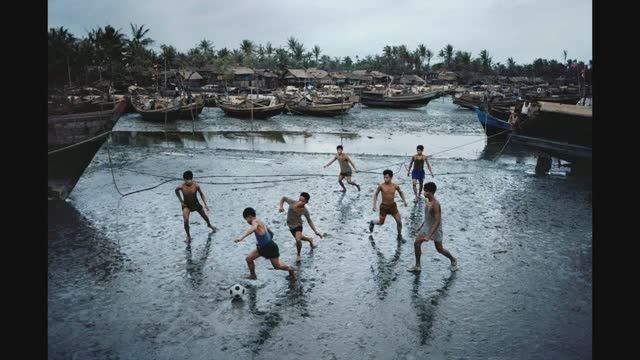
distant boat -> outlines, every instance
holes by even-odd
[[[286,105],[289,111],[294,114],[299,114],[315,116],[322,116],[329,117],[342,115],[348,113],[353,106],[352,102],[325,104],[310,103],[308,102],[302,101],[297,103]]]
[[[474,107],[473,109],[476,113],[479,121],[485,130],[486,136],[492,136],[500,133],[504,133],[506,135],[510,133],[512,129],[512,124],[506,121],[497,118],[486,112],[481,111],[478,107]]]
[[[453,96],[453,104],[466,108],[473,110],[475,107],[479,107],[483,103],[483,99],[481,93],[458,93]]]
[[[278,102],[268,100],[269,102],[246,100],[236,104],[229,102],[219,102],[218,107],[222,109],[227,116],[248,119],[264,119],[278,115],[282,113],[285,107],[285,103],[276,103]]]
[[[163,108],[155,109],[144,109],[142,105],[139,101],[132,101],[132,105],[136,112],[140,113],[145,121],[174,121],[178,119],[191,120],[197,118],[204,108],[204,104],[201,100],[187,105],[175,105]]]
[[[426,106],[431,101],[439,96],[439,92],[431,92],[416,94],[404,94],[392,95],[385,92],[373,91],[363,91],[360,97],[361,103],[369,107],[398,108],[418,108]]]

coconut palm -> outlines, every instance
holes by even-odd
[[[314,46],[312,50],[313,53],[315,58],[315,65],[317,68],[318,64],[318,59],[320,55],[321,51],[320,47],[318,45],[314,45]]]
[[[255,47],[252,41],[246,39],[242,41],[240,45],[240,50],[248,57],[252,56],[255,50],[254,47]]]

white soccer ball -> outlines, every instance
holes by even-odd
[[[229,290],[229,292],[232,298],[232,300],[236,300],[243,299],[245,292],[246,294],[246,290],[242,285],[238,284],[234,284]]]

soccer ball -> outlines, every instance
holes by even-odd
[[[235,300],[242,299],[246,291],[246,290],[243,286],[239,284],[234,284],[229,290],[229,292],[232,298],[232,300]]]

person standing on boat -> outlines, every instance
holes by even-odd
[[[282,197],[279,204],[279,212],[284,212],[283,205],[285,201],[289,206],[287,216],[287,225],[296,242],[296,247],[297,251],[296,262],[300,262],[301,258],[300,255],[302,246],[301,239],[309,242],[312,248],[316,246],[312,239],[303,235],[302,216],[305,216],[309,225],[317,235],[321,238],[323,237],[319,231],[316,228],[310,217],[309,211],[305,206],[308,202],[310,198],[309,194],[305,192],[301,192],[298,202],[285,196]]]
[[[423,154],[424,146],[419,144],[417,147],[417,153],[411,157],[409,166],[407,172],[407,177],[411,173],[412,182],[412,186],[415,197],[414,202],[418,202],[420,194],[423,188],[423,182],[425,177],[424,164],[426,163],[428,169],[432,177],[434,176],[432,170],[430,163],[428,161],[427,156]],[[416,182],[419,181],[419,190],[416,189]],[[412,166],[415,168],[411,171]]]
[[[457,260],[442,246],[443,237],[441,215],[441,209],[439,201],[435,198],[436,186],[434,182],[428,182],[424,187],[424,195],[426,199],[424,221],[420,226],[414,243],[415,259],[416,261],[415,266],[407,270],[410,272],[421,272],[421,243],[433,240],[436,250],[450,260],[452,270],[456,270]]]
[[[355,186],[360,192],[360,186],[356,183],[352,181],[352,173],[350,165],[353,167],[353,171],[358,172],[355,165],[352,161],[350,157],[343,152],[343,145],[338,145],[336,154],[332,160],[323,166],[323,169],[331,165],[334,161],[338,160],[340,167],[340,173],[338,176],[338,183],[342,188],[341,192],[347,192],[342,180],[346,177],[349,184]]]
[[[392,182],[393,171],[388,169],[383,171],[384,182],[378,186],[374,194],[373,203],[373,211],[377,211],[377,199],[378,193],[382,192],[382,201],[380,205],[379,218],[378,220],[373,220],[369,222],[369,231],[373,233],[374,225],[383,225],[387,215],[392,215],[396,222],[398,234],[400,238],[402,228],[401,217],[394,199],[396,190],[400,195],[405,206],[408,207],[404,194],[398,185]]]
[[[184,183],[179,186],[175,189],[175,193],[181,204],[183,214],[184,226],[187,236],[186,243],[190,243],[192,238],[190,234],[189,217],[191,212],[195,211],[199,213],[201,217],[205,220],[211,232],[215,231],[217,229],[211,224],[206,212],[209,210],[205,197],[200,187],[193,179],[193,174],[190,170],[183,172]],[[198,201],[197,196],[198,192],[204,204],[204,208]],[[182,191],[184,199],[180,198],[180,191]]]
[[[255,234],[257,244],[256,249],[250,251],[246,258],[247,265],[250,271],[249,275],[244,276],[245,279],[256,280],[255,265],[254,260],[261,256],[271,261],[272,266],[276,269],[288,271],[290,280],[295,280],[295,275],[293,269],[285,263],[279,260],[280,255],[278,246],[273,240],[273,233],[262,221],[257,218],[255,210],[250,207],[244,209],[243,213],[243,217],[247,223],[251,225],[242,235],[234,240],[236,244],[251,234]]]

